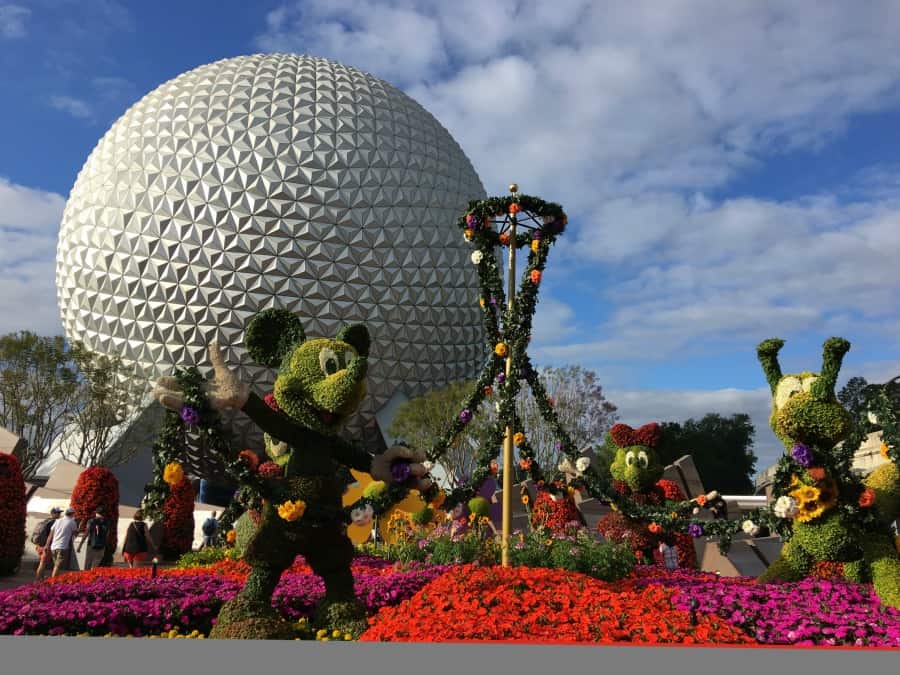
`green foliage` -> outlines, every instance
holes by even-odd
[[[469,500],[468,505],[469,514],[474,514],[479,517],[489,517],[490,513],[490,504],[486,498],[480,496]]]
[[[861,558],[862,552],[859,547],[857,535],[851,528],[846,514],[841,509],[832,509],[821,517],[807,523],[795,523],[793,533],[792,543],[801,548],[813,557],[814,561],[827,561],[848,562]]]
[[[238,558],[242,558],[250,541],[256,533],[258,527],[250,511],[246,511],[235,521],[234,526],[236,537],[234,547],[234,555]]]
[[[412,519],[415,524],[423,526],[433,521],[434,515],[434,510],[427,506],[411,515]]]
[[[190,568],[206,566],[219,562],[229,557],[227,553],[231,550],[223,547],[207,546],[196,552],[189,552],[182,555],[175,564],[176,568]]]
[[[795,443],[801,442],[811,446],[815,445],[830,448],[842,440],[850,430],[852,422],[850,414],[835,400],[828,401],[814,398],[812,392],[800,392],[792,396],[772,417],[773,430],[789,451]]]
[[[811,565],[811,559],[809,555],[791,542],[786,542],[778,559],[768,567],[766,571],[757,578],[761,582],[784,581],[798,581],[804,578],[807,574]]]
[[[26,480],[30,479],[48,455],[52,440],[59,435],[68,421],[68,415],[73,408],[78,390],[78,373],[71,357],[71,351],[63,337],[42,337],[30,332],[23,331],[0,336],[0,425],[25,441],[24,448],[17,448],[14,452]]]
[[[900,514],[900,469],[894,462],[888,462],[874,469],[864,480],[864,484],[875,492],[876,496],[875,504],[877,505],[879,515],[885,524],[893,522]]]
[[[630,446],[622,448],[618,448],[613,462],[610,467],[611,474],[615,479],[626,483],[634,491],[641,492],[653,485],[662,476],[664,468],[657,458],[657,454],[650,448],[643,446]]]
[[[866,552],[866,558],[869,562],[874,590],[884,605],[895,608],[900,607],[900,557],[893,544],[887,536],[868,538],[865,544]]]
[[[296,344],[302,342],[306,338],[299,318],[291,312],[279,309],[269,309],[261,312],[252,319],[246,328],[244,343],[252,360],[271,368],[276,368],[281,364],[282,360],[292,349]]]
[[[682,423],[668,422],[661,424],[661,439],[656,449],[662,466],[669,465],[685,454],[691,456],[703,484],[724,494],[751,494],[754,488],[753,477],[757,459],[752,450],[755,430],[748,414],[737,414],[727,417],[714,413],[708,413],[698,420],[691,418]]]

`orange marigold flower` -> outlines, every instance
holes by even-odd
[[[695,498],[696,503],[701,506],[705,505],[707,501],[707,497],[704,495],[699,495],[699,496]]]
[[[826,473],[823,467],[815,466],[817,467],[810,467],[807,472],[813,480],[817,481],[824,480]]]
[[[516,445],[520,445],[524,443],[526,438],[524,433],[520,432],[516,432],[513,437],[513,441]]]
[[[510,237],[509,233],[505,232],[499,235],[499,241],[502,246],[506,246],[509,245],[510,241]]]
[[[509,207],[509,213],[514,214],[518,213],[520,210],[520,206],[516,203],[512,203]]]
[[[532,283],[537,284],[541,281],[542,273],[538,270],[532,270],[530,274],[530,278]]]

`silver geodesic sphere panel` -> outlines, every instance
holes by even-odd
[[[478,372],[484,351],[477,275],[455,221],[470,199],[482,198],[485,192],[469,160],[447,131],[421,106],[393,86],[358,70],[318,58],[279,54],[227,59],[194,69],[160,86],[129,109],[102,138],[80,172],[64,212],[57,253],[58,297],[66,334],[98,352],[118,356],[135,365],[148,381],[190,364],[209,369],[206,347],[216,337],[227,350],[227,360],[259,394],[270,390],[274,373],[252,363],[243,346],[244,327],[258,311],[275,306],[300,315],[308,336],[334,336],[343,324],[363,321],[373,334],[368,395],[359,415],[348,423],[348,435],[376,442],[375,413],[399,390],[410,396]],[[244,415],[229,416],[233,431],[249,445],[260,438]]]

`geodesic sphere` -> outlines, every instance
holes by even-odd
[[[322,59],[283,53],[230,58],[194,69],[160,86],[131,107],[100,140],[79,174],[64,212],[57,253],[58,296],[66,335],[100,353],[122,356],[148,382],[179,367],[198,365],[205,373],[210,367],[205,348],[215,338],[225,347],[227,361],[261,395],[270,390],[275,373],[252,362],[243,345],[244,328],[257,311],[278,306],[300,315],[308,337],[334,336],[345,323],[364,322],[373,336],[368,376],[369,392],[359,414],[348,422],[348,436],[377,439],[374,417],[398,389],[409,397],[477,373],[484,352],[478,281],[468,247],[455,223],[470,199],[484,198],[484,190],[471,164],[453,138],[425,109],[399,90],[367,73]],[[261,437],[245,416],[227,417],[240,439],[261,449]]]

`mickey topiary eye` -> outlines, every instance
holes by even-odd
[[[321,349],[319,355],[319,361],[322,371],[326,376],[331,375],[337,372],[341,369],[337,354],[331,349],[326,347]]]
[[[640,451],[638,454],[637,461],[640,467],[645,468],[649,465],[649,459],[647,453],[644,451]]]
[[[636,461],[635,455],[633,451],[628,451],[625,456],[625,461],[627,466],[634,466]]]

